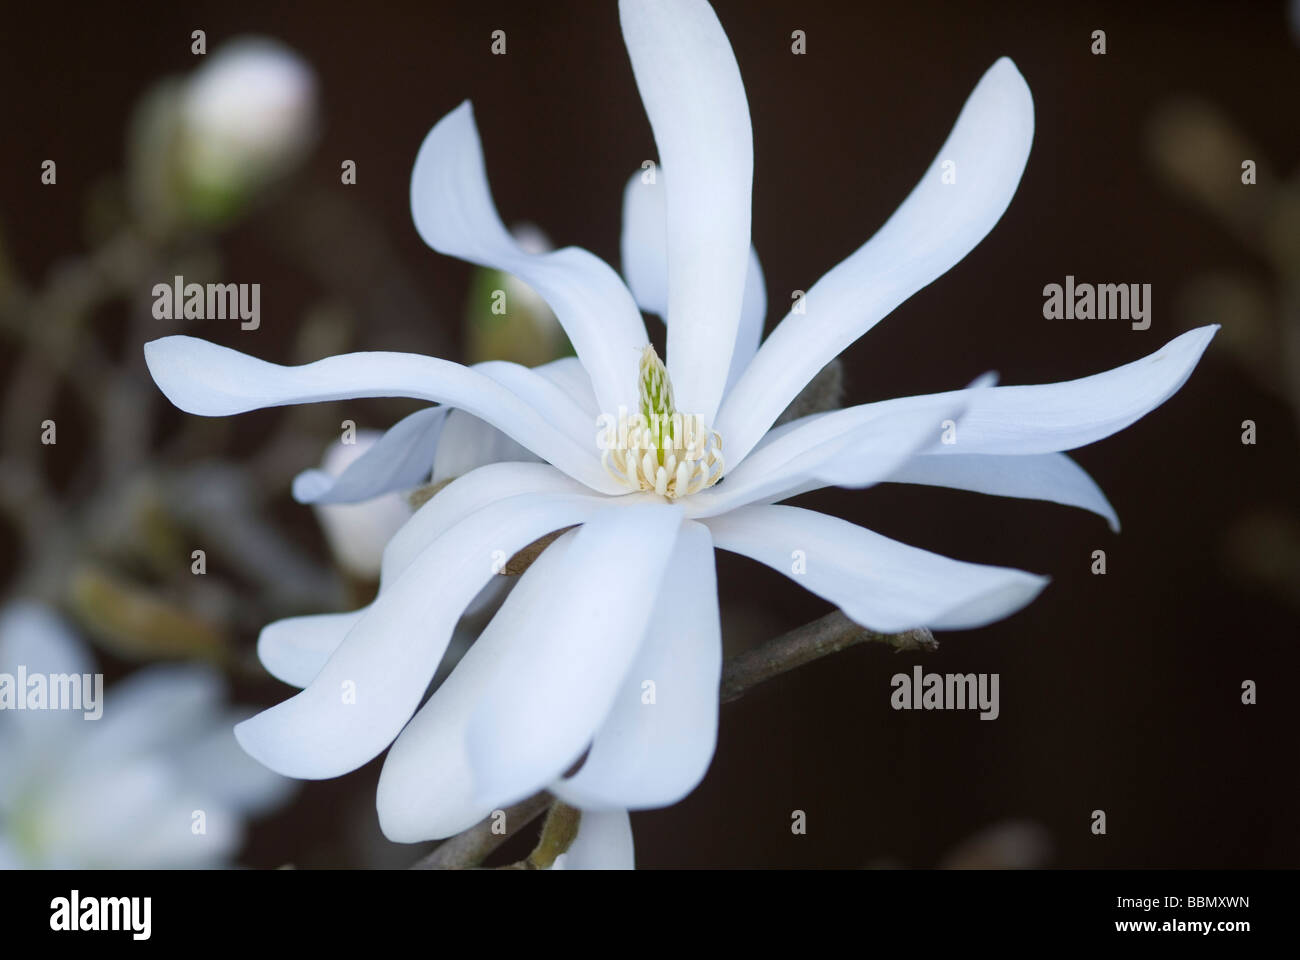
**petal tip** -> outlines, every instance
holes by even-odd
[[[147,369],[156,386],[173,405],[184,412],[199,415],[205,415],[205,411],[190,401],[186,386],[191,379],[188,371],[192,364],[187,356],[202,348],[198,345],[208,346],[204,340],[184,335],[171,335],[145,343],[143,349]]]
[[[296,475],[292,483],[291,494],[294,500],[301,504],[309,505],[314,503],[329,490],[332,484],[332,478],[326,473],[320,469],[312,468],[303,471]]]

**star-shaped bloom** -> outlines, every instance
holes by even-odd
[[[875,630],[975,628],[1009,615],[1034,599],[1047,581],[1029,572],[951,560],[780,500],[817,488],[902,481],[1052,501],[1087,508],[1117,523],[1096,483],[1062,453],[1125,428],[1171,396],[1185,382],[1215,330],[1195,329],[1123,368],[1065,383],[968,389],[853,406],[772,426],[823,366],[906,299],[956,264],[992,229],[1011,200],[1028,157],[1033,131],[1032,97],[1016,66],[1002,58],[978,82],[928,172],[877,234],[819,280],[760,345],[765,305],[750,236],[752,141],[747,103],[734,55],[715,15],[703,0],[621,0],[623,34],[660,155],[654,184],[633,180],[625,194],[624,281],[604,261],[576,247],[536,255],[519,249],[494,209],[471,108],[464,103],[435,125],[418,153],[410,191],[416,228],[435,251],[516,275],[548,301],[578,355],[534,371],[503,362],[466,366],[405,353],[356,353],[285,368],[187,337],[167,337],[145,347],[152,375],[173,404],[214,417],[280,404],[404,395],[442,404],[401,421],[336,482],[309,474],[296,491],[302,500],[358,499],[427,480],[445,407],[486,423],[541,462],[486,462],[445,486],[402,527],[384,551],[380,595],[363,611],[281,621],[265,630],[259,647],[302,692],[237,728],[246,750],[276,771],[303,778],[334,777],[356,768],[389,747],[377,798],[386,835],[402,842],[448,836],[543,786],[585,811],[671,805],[699,783],[715,750],[721,653],[714,549],[732,551],[765,563]],[[421,701],[461,612],[509,557],[555,531],[565,531],[537,556],[466,656],[422,707]],[[666,316],[667,365],[650,348],[641,308]]]

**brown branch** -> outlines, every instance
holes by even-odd
[[[474,826],[442,843],[430,853],[412,865],[411,869],[464,869],[477,867],[518,829],[528,825],[550,806],[552,798],[547,792],[542,791],[504,810],[507,833],[494,833],[492,828],[497,819],[490,816]]]
[[[864,628],[852,621],[838,609],[825,616],[763,643],[757,647],[733,657],[724,664],[721,686],[721,702],[726,703],[739,698],[752,687],[804,664],[863,642],[885,642],[899,650],[916,650],[933,651],[939,646],[932,633],[924,627],[897,634],[884,634]]]

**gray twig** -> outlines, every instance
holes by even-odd
[[[725,703],[739,698],[753,686],[814,660],[864,642],[886,642],[898,650],[935,650],[939,646],[931,632],[924,627],[896,634],[884,634],[861,627],[837,609],[818,619],[772,639],[730,659],[724,664],[721,685],[721,701]]]

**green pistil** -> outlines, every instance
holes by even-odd
[[[672,417],[675,412],[671,382],[666,369],[652,345],[648,345],[644,348],[640,362],[639,395],[641,411],[653,436],[659,465],[664,465],[666,447],[672,445],[673,437]]]

